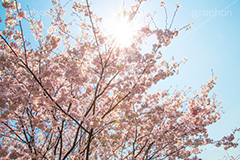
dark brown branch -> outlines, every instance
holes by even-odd
[[[1,122],[11,130],[22,142],[28,144],[28,142],[27,142],[20,137],[9,125],[2,121]]]
[[[102,95],[105,91],[110,85],[111,83],[119,73],[121,71],[118,71],[111,79],[107,84],[106,86],[99,95]]]
[[[81,127],[80,127],[82,125],[79,125],[79,126],[77,129],[75,136],[74,141],[71,148],[70,149],[65,155],[63,158],[63,160],[67,158],[67,157],[73,150],[75,148],[78,137],[79,132]],[[89,135],[89,137],[92,133],[91,134],[92,130]]]
[[[97,84],[94,95],[94,99],[92,103],[91,104],[91,105],[87,111],[84,116],[85,117],[88,115],[92,108],[93,106],[93,116],[95,113],[95,103],[97,99],[99,96],[97,95],[99,86],[103,76],[104,72],[104,67],[102,67],[102,71],[101,72],[100,77]]]
[[[60,150],[59,148],[60,151],[59,156],[59,160],[61,160],[62,153],[63,141],[63,137],[62,133],[63,135],[62,131],[63,133],[64,124],[65,120],[64,122],[63,120],[60,132]]]
[[[57,148],[60,142],[60,147],[59,151],[60,149],[59,153],[60,151],[59,160],[61,160],[62,150],[62,137],[65,120],[63,120],[62,123],[61,128],[59,130],[59,136],[57,140],[57,142],[54,149],[54,154],[56,155]],[[69,112],[72,105],[72,103],[70,103],[68,108],[67,112]]]
[[[15,51],[13,49],[4,37],[0,34],[0,36],[4,41],[13,53],[17,58],[19,58]]]
[[[112,107],[102,116],[102,119],[106,118],[104,117],[106,116],[112,111],[125,99],[131,94],[131,91],[129,91],[125,96]],[[131,89],[135,88],[136,85],[133,85],[135,86]]]
[[[97,84],[96,90],[95,91],[95,95],[94,93],[95,96],[93,101],[91,105],[88,110],[84,116],[86,117],[92,108],[93,106],[93,114],[95,114],[95,103],[98,98],[103,94],[110,85],[111,83],[119,73],[119,70],[109,81],[106,86],[101,92],[101,94],[100,92],[97,96],[97,90],[99,86],[100,82],[102,78],[102,74],[101,75],[99,80]],[[102,70],[102,73],[103,73],[104,70]]]
[[[31,130],[30,140],[30,144],[31,144],[35,152],[36,155],[35,143],[34,132],[34,128],[32,122],[31,115],[32,117],[31,111],[27,108],[26,107],[26,111],[30,126]]]
[[[174,151],[173,151],[164,157],[163,159],[165,159],[179,151],[185,147],[183,146],[179,148]],[[152,158],[152,157],[151,156],[151,158]]]
[[[28,139],[27,134],[25,130],[25,128],[23,124],[22,120],[20,116],[16,115],[18,118],[19,118],[22,129],[23,134],[27,142],[29,148],[32,153],[32,149],[33,149],[31,145],[31,141]],[[31,138],[31,135],[30,136]]]
[[[132,154],[133,160],[135,159],[135,144],[137,140],[138,137],[137,126],[136,124],[135,136],[134,141],[132,147],[133,147],[133,151]]]
[[[30,72],[30,73],[33,77],[34,79],[40,86],[43,90],[44,92],[50,99],[61,112],[62,112],[76,123],[86,132],[89,133],[77,120],[65,111],[62,108],[52,97],[48,92],[43,86],[42,84],[33,72],[27,65],[24,61],[21,60],[13,49],[2,35],[0,34],[1,37],[9,47],[16,57],[20,59],[19,60],[24,66],[27,71]]]
[[[132,88],[131,91],[130,91],[119,101],[105,113],[102,117],[102,119],[106,116],[112,111],[125,99],[131,94],[133,89],[137,86],[137,82]],[[145,72],[146,70],[146,68],[144,68],[143,72],[141,74],[138,78],[139,80]]]
[[[50,146],[52,141],[53,134],[51,134],[48,145],[46,148],[46,150],[42,157],[46,157],[44,156],[48,153],[47,152],[51,150],[51,148],[55,145]],[[46,139],[47,139],[47,138],[46,137]]]
[[[89,158],[90,150],[90,145],[92,138],[93,129],[91,129],[89,136],[87,147],[86,156],[86,160],[90,159]]]
[[[136,154],[135,158],[136,158],[141,154],[143,150],[146,146],[149,141],[149,139],[147,139],[145,143],[137,154]]]
[[[50,134],[51,133],[47,133],[47,134],[43,143],[41,147],[40,146],[41,150],[42,150],[45,145],[46,145],[48,138]],[[51,128],[50,131],[48,132],[51,132]]]
[[[18,139],[11,136],[6,135],[2,134],[0,134],[0,137],[5,137],[18,141],[22,143],[26,143],[24,142],[23,141]]]
[[[150,143],[146,151],[145,150],[144,158],[145,156],[147,160],[148,154],[148,153],[150,149],[155,142],[154,140],[152,143]]]

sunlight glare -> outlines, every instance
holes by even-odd
[[[129,18],[124,16],[120,16],[120,17],[116,19],[113,21],[112,22],[110,33],[111,36],[116,43],[120,48],[124,48],[129,47],[132,43],[134,35],[135,31],[136,33],[136,28],[130,20],[129,22]]]
[[[123,47],[127,47],[130,46],[132,41],[133,35],[134,30],[133,29],[131,23],[130,24],[126,18],[121,18],[116,24],[115,28],[114,26],[113,38],[117,40],[116,41]]]

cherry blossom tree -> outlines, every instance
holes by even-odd
[[[43,22],[34,18],[34,12],[23,10],[17,0],[3,0],[2,5],[6,12],[5,17],[0,18],[1,26],[5,23],[5,27],[0,33],[0,83],[0,159],[136,159],[197,159],[197,155],[201,152],[200,147],[214,142],[217,146],[224,144],[228,148],[237,146],[237,143],[233,143],[234,133],[217,142],[209,138],[206,127],[216,122],[221,116],[220,104],[215,95],[211,92],[215,85],[216,76],[214,76],[202,86],[200,91],[192,91],[190,87],[181,90],[161,89],[153,93],[148,90],[159,82],[179,73],[179,66],[185,62],[186,58],[179,62],[174,60],[168,61],[162,58],[161,48],[169,45],[172,39],[178,35],[179,31],[190,28],[191,24],[179,29],[172,29],[172,24],[180,4],[176,4],[176,10],[172,22],[161,28],[155,24],[151,14],[146,17],[150,22],[134,30],[127,44],[122,44],[121,38],[115,34],[107,34],[101,26],[102,19],[94,13],[88,0],[80,2],[67,2],[67,6],[72,5],[71,18],[65,18],[65,7],[58,1],[52,0],[53,7],[48,11],[48,15],[51,19],[50,27],[44,27]],[[130,8],[122,10],[117,18],[132,27],[135,20],[139,15],[140,8],[148,0],[135,0]],[[151,36],[156,40],[147,46],[148,52],[141,49]],[[166,11],[165,4],[162,0],[159,6]],[[34,38],[27,38],[29,30]],[[78,33],[71,32],[74,27],[78,29]],[[29,24],[29,29],[25,29],[26,24]]]

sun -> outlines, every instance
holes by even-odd
[[[133,20],[129,20],[129,18],[128,16],[124,16],[124,14],[122,14],[117,18],[115,18],[112,22],[110,31],[110,35],[112,39],[118,46],[118,47],[122,48],[126,48],[130,46],[133,42],[133,38],[136,33],[136,27],[134,25]]]
[[[131,23],[130,23],[126,17],[121,17],[117,22],[116,20],[115,26],[114,26],[112,35],[114,40],[122,47],[127,47],[131,45],[133,38],[134,34],[134,30]]]

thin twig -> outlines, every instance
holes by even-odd
[[[88,11],[88,13],[90,21],[92,28],[92,29],[94,36],[96,44],[98,48],[99,57],[100,57],[101,63],[103,66],[102,62],[103,64],[101,54],[99,50],[99,44],[96,32],[96,28],[94,26],[93,19],[92,21],[92,16],[89,3],[88,0],[86,0]]]
[[[23,32],[23,28],[22,25],[21,20],[19,20],[19,24],[21,32],[21,36],[23,43],[24,52],[25,60],[26,65],[28,65],[27,58],[27,53],[25,41]],[[17,9],[18,14],[19,12],[17,0],[15,0],[15,4]]]
[[[32,75],[34,79],[40,86],[43,90],[44,92],[50,99],[61,112],[62,112],[80,126],[85,132],[89,133],[89,131],[88,131],[73,117],[65,111],[62,108],[53,98],[43,86],[42,84],[33,72],[26,64],[23,60],[22,61],[14,50],[2,35],[0,33],[0,36],[4,41],[13,53],[19,60],[24,66],[27,71]]]
[[[169,31],[170,30],[174,21],[176,14],[178,10],[178,7],[177,7],[174,13],[171,23],[169,27]]]
[[[166,7],[164,5],[165,17],[166,15],[165,22],[165,26],[166,24],[165,29],[167,29],[168,22],[167,22],[168,20],[168,16]]]

